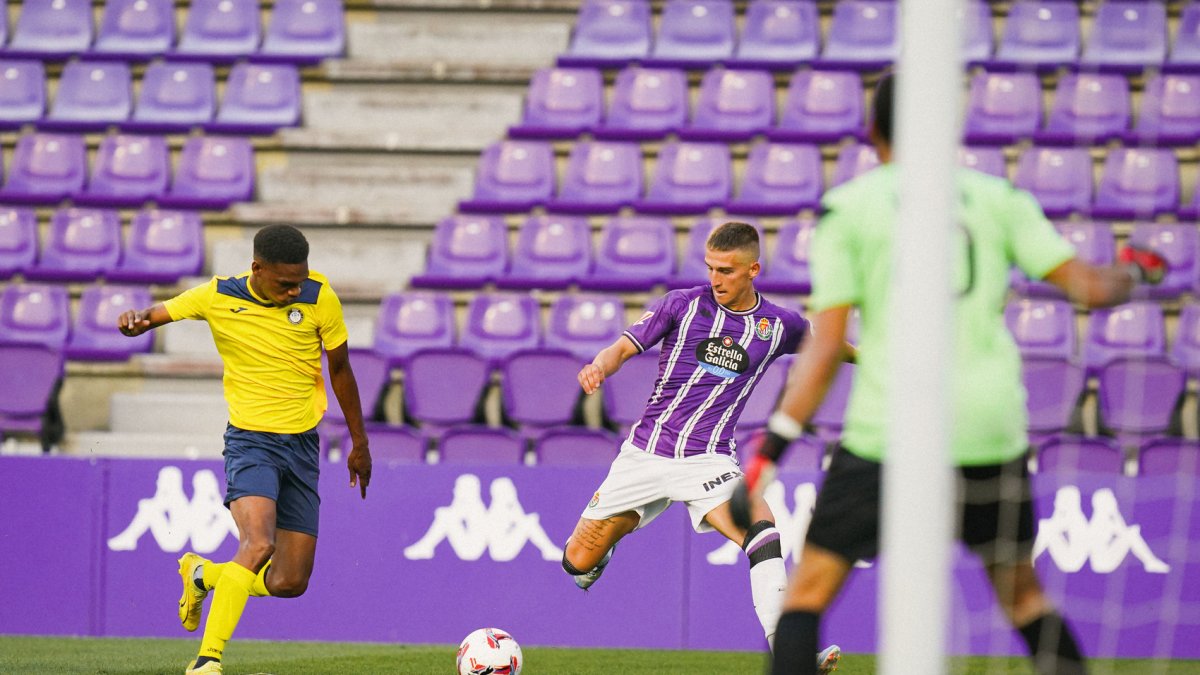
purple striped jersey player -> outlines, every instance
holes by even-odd
[[[754,505],[755,522],[745,529],[733,522],[728,500],[743,476],[735,455],[734,435],[740,413],[766,369],[782,355],[794,353],[809,331],[808,322],[797,312],[769,302],[756,292],[752,282],[759,273],[759,236],[754,226],[732,222],[717,227],[707,240],[705,260],[710,284],[671,292],[656,302],[634,325],[579,372],[578,379],[585,392],[591,394],[627,360],[660,343],[659,372],[642,418],[633,426],[607,476],[590,501],[564,550],[563,567],[585,591],[598,579],[612,557],[614,546],[623,536],[650,523],[673,502],[684,502],[696,532],[717,531],[740,545],[749,557],[753,605],[769,642],[773,637],[787,580],[779,540],[770,509],[760,498]],[[818,656],[821,673],[835,669],[841,651],[831,646]]]

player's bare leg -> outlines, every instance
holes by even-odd
[[[1070,629],[1045,597],[1031,562],[1026,560],[1012,564],[987,564],[988,576],[996,592],[998,601],[1011,623],[1021,634],[1027,644],[1037,672],[1043,675],[1082,675],[1087,672],[1080,651]]]
[[[821,547],[806,544],[788,589],[784,604],[784,612],[777,629],[772,670],[775,674],[807,674],[828,672],[837,667],[837,658],[831,663],[814,663],[812,656],[818,650],[820,617],[835,597],[852,569],[852,562]]]
[[[637,528],[640,518],[636,512],[628,511],[600,520],[581,518],[564,548],[563,566],[565,571],[575,577],[576,585],[586,591],[599,577],[611,556],[612,549],[620,539]]]

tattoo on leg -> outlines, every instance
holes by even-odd
[[[585,520],[580,526],[572,539],[585,549],[591,551],[609,548],[604,542],[609,528],[617,526],[617,522],[612,518],[601,520]]]

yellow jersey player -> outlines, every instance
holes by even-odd
[[[218,277],[147,309],[126,311],[118,318],[118,328],[126,336],[136,336],[173,321],[192,319],[207,321],[224,366],[223,386],[229,412],[224,453],[227,489],[225,501],[241,533],[238,549],[232,560],[218,564],[189,552],[179,560],[183,589],[178,616],[187,631],[197,630],[203,600],[211,592],[213,596],[199,654],[186,673],[221,673],[223,649],[236,628],[249,596],[297,597],[305,592],[313,567],[318,531],[319,442],[316,428],[327,407],[321,360],[322,348],[327,354],[330,383],[346,419],[353,445],[347,459],[351,487],[357,486],[364,500],[371,475],[371,461],[356,381],[348,359],[347,334],[340,302],[325,276],[308,269],[309,243],[298,229],[281,224],[263,228],[255,235],[251,270],[233,277]]]

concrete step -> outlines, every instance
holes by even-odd
[[[62,455],[89,457],[123,457],[173,459],[220,459],[223,448],[222,432],[198,434],[139,432],[109,432],[96,431],[70,434],[61,447]]]
[[[558,54],[566,51],[570,31],[576,17],[569,13],[548,14],[480,12],[406,12],[379,13],[347,24],[347,55],[349,59],[376,62],[424,63],[436,68],[471,66],[536,68],[553,64]]]
[[[284,149],[373,150],[380,148],[424,151],[477,153],[488,144],[504,136],[508,126],[519,120],[525,86],[466,86],[415,84],[371,85],[338,83],[331,86],[306,90],[304,100],[304,128],[281,130],[280,139]]]
[[[110,419],[110,429],[115,432],[194,434],[198,436],[213,435],[220,438],[228,421],[228,412],[224,398],[221,394],[185,393],[166,391],[114,392],[111,402]]]

